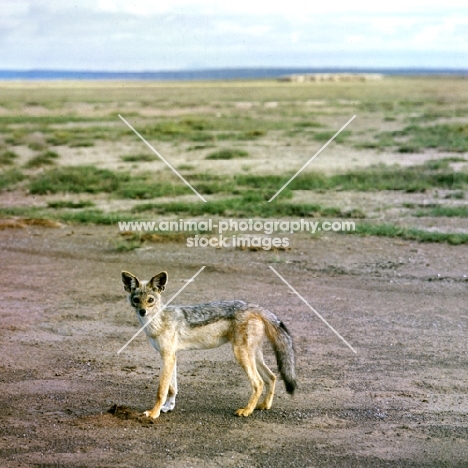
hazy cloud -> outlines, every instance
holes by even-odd
[[[100,70],[160,70],[189,68],[302,66],[369,67],[465,67],[468,62],[468,9],[459,1],[405,1],[395,1],[381,5],[377,2],[361,1],[343,3],[332,0],[319,5],[296,0],[285,2],[246,1],[220,2],[208,0],[159,2],[142,0],[86,0],[76,1],[46,0],[24,1],[3,0],[0,5],[0,68]]]

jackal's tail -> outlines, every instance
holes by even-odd
[[[266,334],[274,350],[277,362],[279,372],[285,384],[286,390],[289,394],[293,394],[297,386],[295,372],[295,358],[292,338],[285,325],[272,314],[268,313],[264,318]]]

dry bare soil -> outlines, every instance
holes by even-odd
[[[167,243],[123,253],[114,250],[115,227],[68,226],[61,229],[34,227],[0,230],[2,265],[0,276],[2,303],[0,398],[0,463],[2,467],[154,467],[227,467],[387,467],[468,466],[467,398],[467,247],[406,242],[395,239],[333,235],[315,238],[294,236],[291,251],[274,253],[219,249],[187,249],[184,244]],[[160,360],[142,334],[120,354],[116,353],[137,329],[137,321],[127,304],[120,280],[120,269],[127,269],[144,278],[166,268],[171,278],[166,299],[176,292],[204,264],[208,268],[177,298],[180,304],[218,299],[242,298],[265,305],[282,318],[293,333],[296,348],[299,388],[294,398],[289,397],[280,383],[272,410],[255,412],[250,418],[237,418],[233,412],[248,399],[248,384],[229,347],[179,354],[180,392],[175,410],[152,422],[140,415],[154,403]],[[271,264],[358,350],[355,355],[268,269]],[[274,368],[271,351],[266,356]]]

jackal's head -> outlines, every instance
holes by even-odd
[[[140,317],[144,317],[158,310],[161,304],[161,294],[165,289],[167,283],[168,277],[167,273],[164,271],[156,275],[148,281],[141,281],[134,275],[128,272],[124,271],[122,273],[122,281],[124,285],[124,288],[129,294],[128,298],[130,303]]]

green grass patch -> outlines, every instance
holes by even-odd
[[[465,198],[465,193],[462,191],[456,191],[445,195],[444,199],[455,199],[460,200]]]
[[[6,143],[11,146],[20,146],[25,144],[26,142],[26,132],[23,130],[16,130],[11,133],[5,136],[5,143]]]
[[[54,130],[47,128],[41,130],[46,136],[46,142],[51,145],[56,146],[83,147],[89,147],[94,146],[95,142],[99,140],[110,141],[116,141],[125,136],[130,135],[130,130],[108,126],[110,127],[101,126],[103,127],[69,128],[65,130]]]
[[[213,148],[216,146],[213,144],[208,144],[206,145],[193,145],[188,147],[187,150],[188,151],[193,151],[204,150],[209,148]]]
[[[212,160],[228,160],[238,158],[247,157],[249,152],[239,149],[220,149],[222,150],[215,151],[207,155],[205,159]]]
[[[294,123],[294,127],[301,128],[318,128],[323,127],[323,125],[316,121],[309,120],[305,120],[305,121],[296,122]]]
[[[121,183],[115,192],[115,195],[121,198],[140,199],[142,200],[160,197],[174,197],[180,195],[184,195],[192,193],[190,189],[184,184],[174,183],[163,181],[146,180],[143,178],[134,177]]]
[[[8,150],[0,153],[0,165],[12,165],[18,157],[18,156],[15,152]]]
[[[200,203],[180,202],[176,202],[160,204],[149,203],[135,206],[132,211],[134,213],[151,212],[159,214],[182,214],[194,216],[201,216],[206,214],[222,216],[250,217],[254,216],[263,218],[279,216],[302,217],[343,217],[347,218],[351,217],[351,212],[344,212],[340,209],[335,207],[325,207],[315,204],[273,203],[269,203],[256,193],[248,193],[240,197],[215,200],[205,204]]]
[[[130,178],[128,174],[113,172],[109,170],[97,168],[93,166],[66,166],[52,169],[35,177],[31,182],[29,186],[30,193],[39,195],[52,194],[61,192],[80,193],[99,193],[103,192],[108,193],[114,192],[118,190],[123,182],[127,182]]]
[[[390,166],[380,164],[368,168],[351,171],[347,173],[328,176],[318,173],[303,173],[293,180],[288,187],[291,190],[343,190],[366,191],[393,190],[403,190],[409,192],[424,191],[433,188],[460,189],[468,186],[468,172],[456,172],[450,169],[434,169],[428,165],[412,166],[408,167]],[[236,175],[234,179],[237,185],[273,191],[272,195],[283,185],[287,182],[292,174],[287,174],[282,176],[270,175]]]
[[[190,189],[180,182],[174,183],[164,180],[159,180],[152,174],[131,175],[124,172],[116,172],[91,166],[68,166],[51,169],[33,178],[29,185],[30,193],[40,195],[60,193],[108,193],[120,198],[141,199],[147,199],[165,196],[175,196],[190,193]]]
[[[140,153],[142,154],[129,155],[125,155],[121,157],[121,160],[125,162],[152,162],[158,159],[158,157],[154,154]]]
[[[190,164],[182,164],[178,166],[178,170],[183,171],[189,171],[195,169],[195,166],[194,166]]]
[[[252,140],[266,135],[268,126],[259,119],[254,119],[247,117],[242,118],[231,116],[232,117],[214,118],[205,118],[189,117],[175,120],[167,119],[148,125],[141,129],[140,133],[147,139],[153,139],[161,141],[168,141],[177,142],[184,141],[204,143],[215,142],[219,140]]]
[[[0,116],[0,126],[15,125],[43,126],[52,125],[63,125],[71,123],[90,122],[102,122],[102,118],[98,117],[88,117],[68,115],[42,116],[19,115],[14,116]]]
[[[50,144],[54,146],[64,146],[68,145],[74,141],[74,137],[73,136],[70,132],[66,131],[56,131],[51,135],[47,136],[46,141]]]
[[[0,190],[3,190],[12,186],[26,179],[23,173],[17,169],[11,169],[0,174]]]
[[[58,209],[79,209],[93,207],[94,203],[91,201],[77,201],[60,200],[56,201],[48,202],[47,205],[49,208]]]
[[[47,145],[45,143],[37,141],[32,141],[28,143],[28,146],[31,150],[36,151],[41,151],[46,149],[47,147]]]
[[[97,209],[78,211],[56,211],[46,210],[35,207],[13,207],[9,208],[0,208],[0,217],[17,216],[26,217],[31,219],[60,221],[75,224],[117,225],[118,221],[138,221],[135,217],[129,214],[115,213],[106,213]]]
[[[268,133],[263,130],[249,130],[251,131],[239,132],[235,133],[233,132],[216,134],[216,140],[222,140],[243,141],[254,140],[264,136]]]
[[[95,142],[91,140],[87,139],[74,139],[76,140],[71,141],[68,146],[71,147],[90,147],[94,146]]]
[[[406,240],[412,240],[420,242],[447,243],[454,245],[467,244],[468,242],[468,234],[460,233],[452,233],[432,232],[414,228],[409,228],[387,224],[356,223],[356,231],[343,231],[344,233],[349,234],[368,235],[395,238],[400,238]]]
[[[360,191],[403,190],[409,192],[423,191],[434,188],[459,190],[468,187],[468,172],[453,172],[446,161],[441,163],[427,162],[423,165],[406,167],[379,165],[342,174],[327,176],[317,173],[301,173],[281,194],[280,199],[292,198],[292,190],[349,190]],[[151,174],[145,173],[137,175],[97,168],[93,166],[56,167],[33,177],[29,185],[30,193],[41,194],[65,192],[74,193],[110,193],[117,197],[143,200],[164,196],[173,197],[190,193],[189,189],[178,180],[174,182],[164,174]],[[246,197],[252,197],[252,193],[262,201],[267,200],[288,181],[291,174],[279,175],[262,175],[238,174],[233,177],[203,173],[190,175],[189,181],[202,194],[222,194],[241,195],[249,202]]]
[[[321,132],[317,132],[311,133],[312,138],[316,141],[324,143],[331,139],[336,133],[336,131],[323,131]],[[340,134],[333,140],[337,143],[344,143],[349,136],[351,135],[351,131],[343,130],[345,131],[340,132]]]
[[[208,195],[222,193],[238,194],[242,191],[238,187],[233,178],[226,176],[203,173],[190,174],[190,181],[200,193]]]
[[[395,147],[399,152],[406,153],[418,152],[428,148],[438,149],[439,151],[460,152],[468,152],[468,124],[440,124],[429,126],[422,126],[414,124],[408,126],[401,130],[390,132],[381,132],[376,137],[376,141],[368,143],[363,143],[369,147],[381,148],[386,147]]]
[[[450,206],[438,205],[427,209],[423,209],[416,212],[414,216],[421,217],[468,217],[468,206]]]
[[[115,225],[116,225],[118,221],[128,221],[135,220],[131,216],[119,213],[106,213],[96,209],[91,210],[75,211],[67,211],[56,214],[55,218],[66,222],[78,224]]]
[[[148,125],[142,129],[140,133],[147,138],[163,141],[183,140],[194,141],[209,141],[214,139],[214,137],[205,131],[208,127],[205,121],[197,119],[190,119],[175,120],[164,120],[151,125]]]
[[[437,159],[432,159],[424,162],[424,166],[432,170],[436,170],[447,169],[450,167],[450,163],[457,162],[468,162],[467,160],[461,157],[447,157],[443,158]]]
[[[443,118],[450,118],[465,117],[468,113],[468,108],[445,108],[440,106],[438,107],[432,107],[426,110],[421,114],[417,116],[411,116],[408,120],[412,122],[423,122],[434,121]]]
[[[58,153],[54,151],[47,151],[43,153],[35,156],[28,161],[25,165],[26,168],[36,168],[48,165],[53,165],[59,157]]]

